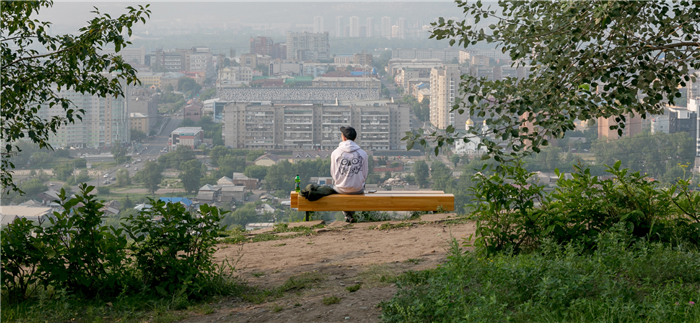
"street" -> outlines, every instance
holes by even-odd
[[[97,178],[87,182],[87,184],[97,187],[101,186],[110,185],[116,181],[111,178],[116,177],[116,172],[122,168],[127,169],[130,177],[133,177],[138,170],[142,169],[146,161],[150,159],[156,160],[161,154],[160,150],[167,146],[169,134],[181,124],[183,120],[183,116],[164,117],[164,121],[170,119],[167,125],[163,126],[163,132],[154,138],[142,142],[142,148],[145,147],[139,154],[133,154],[131,157],[131,162],[112,167],[108,169],[103,170]],[[78,192],[78,186],[73,186],[72,189],[74,192]],[[109,180],[109,184],[104,183]],[[105,179],[104,175],[108,175]]]

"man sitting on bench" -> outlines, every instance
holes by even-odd
[[[368,175],[368,154],[358,146],[354,141],[357,135],[354,127],[347,127],[340,127],[341,137],[342,141],[339,146],[331,155],[331,173],[334,183],[334,190],[340,194],[363,194],[365,182]],[[343,211],[346,222],[354,222],[354,211]]]

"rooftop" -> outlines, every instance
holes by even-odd
[[[181,127],[176,129],[171,133],[174,134],[182,135],[185,134],[196,134],[203,131],[201,127]]]

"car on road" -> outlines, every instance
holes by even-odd
[[[135,167],[134,170],[137,171],[138,171],[138,167]]]
[[[111,180],[114,180],[112,181],[116,180],[116,177],[111,177]]]
[[[109,174],[105,174],[104,173],[103,178],[108,178],[109,176]]]
[[[131,166],[128,164],[124,166],[126,167],[124,168],[128,168]]]
[[[106,181],[105,180],[103,184],[107,185],[111,183],[109,182],[111,181],[107,180]]]
[[[141,162],[143,160],[139,158],[137,161],[137,162]]]

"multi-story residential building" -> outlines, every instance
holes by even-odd
[[[314,19],[314,33],[321,33],[325,32],[324,25],[324,18],[321,16],[315,16]]]
[[[321,33],[299,33],[287,32],[287,58],[301,61],[314,60],[327,60],[330,56],[330,50],[328,34],[327,32]]]
[[[239,85],[242,83],[247,83],[252,81],[253,73],[253,69],[249,67],[238,66],[236,67],[226,67],[219,70],[219,74],[217,78],[217,87]]]
[[[353,62],[353,57],[350,55],[336,55],[334,58],[334,64],[342,64],[346,65],[354,63]]]
[[[450,124],[458,130],[464,130],[465,121],[469,119],[469,115],[466,111],[460,115],[457,111],[451,112],[455,101],[455,97],[459,95],[460,87],[459,88],[462,73],[458,65],[447,65],[443,67],[432,69],[430,76],[430,87],[431,91],[430,98],[430,122],[437,129],[446,129]]]
[[[390,59],[386,68],[386,71],[389,76],[393,76],[397,75],[400,70],[410,69],[422,71],[422,73],[426,73],[429,74],[432,69],[440,67],[444,64],[442,60],[436,58],[430,59],[403,59],[393,58]]]
[[[391,18],[387,16],[383,16],[385,17],[382,17],[380,22],[381,30],[381,37],[386,37],[384,38],[390,39],[392,35],[392,29]]]
[[[489,67],[489,61],[490,63],[489,57],[488,57],[484,55],[472,55],[471,58],[471,65],[484,67],[487,68]]]
[[[150,131],[150,117],[141,113],[130,113],[129,116],[130,129],[140,131],[148,135]]]
[[[268,56],[274,59],[286,59],[286,45],[280,43],[276,43],[269,37],[258,37],[252,38],[251,36],[250,41],[250,49],[249,53],[264,56]]]
[[[642,132],[642,124],[643,120],[639,114],[637,114],[633,117],[629,116],[631,115],[626,115],[626,120],[625,127],[622,131],[622,136],[619,136],[617,129],[613,130],[609,127],[618,124],[615,120],[615,117],[605,118],[601,117],[597,119],[598,133],[598,139],[604,139],[608,141],[616,140],[622,137],[632,137]]]
[[[212,54],[209,48],[201,47],[194,47],[187,51],[185,56],[186,58],[186,66],[185,71],[190,72],[203,72],[209,74],[213,73]]]
[[[416,59],[438,59],[446,63],[450,63],[454,59],[459,59],[459,50],[448,48],[439,49],[427,48],[418,48],[402,49],[392,49],[392,59],[407,59],[411,60]]]
[[[159,61],[164,68],[169,71],[175,72],[186,71],[186,57],[185,53],[177,51],[172,51],[170,52],[160,52],[162,53]]]
[[[74,123],[69,123],[58,128],[56,133],[49,136],[49,143],[54,147],[74,147],[89,148],[110,147],[114,144],[128,143],[130,140],[129,115],[127,105],[127,100],[123,97],[116,97],[108,96],[103,98],[96,95],[88,95],[66,90],[56,93],[61,97],[71,100],[75,109],[84,109],[82,120],[76,119]],[[59,107],[42,106],[39,112],[39,116],[44,119],[50,119],[54,117],[66,117],[66,111]]]
[[[407,30],[406,29],[406,22],[405,18],[399,18],[397,21],[397,26],[398,28],[397,33],[397,37],[401,39],[405,39],[406,37]]]
[[[360,32],[359,17],[355,16],[353,16],[349,18],[349,29],[350,33],[349,37],[356,37],[354,38],[360,37]]]
[[[367,65],[372,66],[373,60],[373,58],[372,54],[369,54],[364,51],[361,53],[357,54],[353,54],[352,60],[354,64]]]
[[[249,67],[254,70],[257,66],[262,65],[267,67],[272,61],[272,57],[249,53],[250,54],[244,54],[240,55],[240,66],[245,67]]]
[[[373,21],[373,17],[369,17],[365,19],[367,20],[366,21],[365,25],[366,29],[365,37],[369,38],[374,36],[373,31],[374,26]]]
[[[114,54],[118,56],[121,56],[124,61],[128,63],[134,63],[144,65],[146,64],[146,55],[145,48],[142,46],[138,48],[131,47],[123,48],[117,53],[112,49],[105,49],[100,51],[101,54]]]
[[[381,106],[365,106],[349,105],[345,106],[314,104],[310,105],[255,105],[244,103],[228,103],[224,109],[224,139],[227,146],[236,148],[263,149],[315,149],[330,150],[335,149],[340,141],[339,127],[345,125],[354,126],[358,132],[357,143],[367,150],[388,150],[405,149],[405,144],[400,140],[410,128],[409,121],[410,108],[406,105],[388,104]]]
[[[343,16],[336,16],[335,21],[335,36],[336,38],[343,37],[343,24],[342,20]]]
[[[459,50],[458,55],[458,60],[459,64],[471,63],[471,57],[472,53],[471,51],[463,50]]]
[[[127,106],[129,115],[130,129],[137,129],[147,134],[148,134],[151,128],[157,124],[158,116],[158,99],[159,95],[144,89],[134,88],[130,88],[127,102]]]
[[[159,88],[161,87],[161,79],[163,75],[163,73],[144,72],[141,72],[137,73],[137,78],[141,81],[141,85],[145,87],[155,86]]]
[[[180,127],[171,132],[169,140],[170,151],[177,149],[177,146],[187,146],[194,149],[200,146],[203,142],[203,131],[201,127]]]

